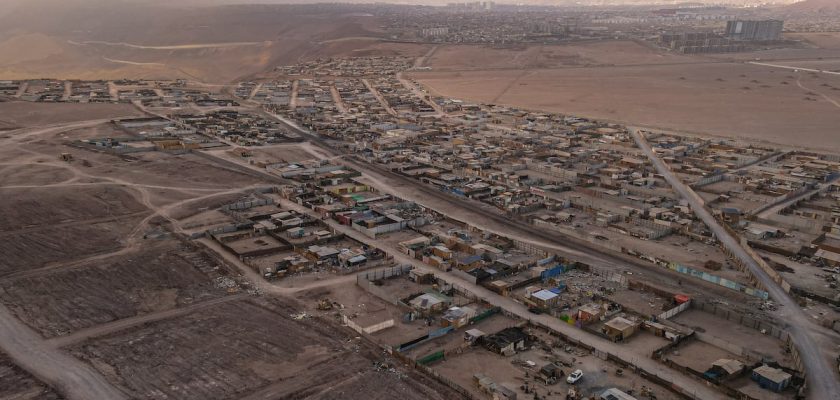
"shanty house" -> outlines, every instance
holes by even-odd
[[[792,375],[780,369],[771,367],[766,365],[761,366],[753,369],[751,376],[752,380],[756,381],[762,388],[769,389],[775,392],[779,392],[785,389],[790,383]]]
[[[638,324],[635,322],[623,317],[619,316],[609,321],[603,326],[602,331],[607,336],[613,341],[622,341],[630,337],[636,332]]]

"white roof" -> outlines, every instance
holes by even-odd
[[[532,294],[531,296],[535,298],[539,299],[543,301],[547,301],[552,299],[558,297],[558,295],[550,291],[543,289]]]

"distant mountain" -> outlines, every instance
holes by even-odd
[[[804,0],[787,6],[787,11],[805,13],[840,12],[840,1],[836,0]]]

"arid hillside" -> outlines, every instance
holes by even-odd
[[[206,7],[169,6],[154,4],[76,0],[58,5],[38,0],[18,7],[8,7],[0,17],[0,54],[14,54],[16,57],[0,57],[0,79],[21,79],[46,77],[72,79],[159,78],[188,78],[209,82],[228,82],[238,77],[259,72],[278,64],[295,62],[300,59],[348,51],[348,46],[368,47],[379,37],[376,18],[338,6],[306,7],[287,5],[230,5]],[[368,39],[334,45],[331,41],[348,37]]]

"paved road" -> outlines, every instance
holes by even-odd
[[[731,236],[717,221],[705,207],[701,198],[692,190],[677,178],[670,169],[654,152],[639,130],[634,130],[633,135],[637,144],[651,161],[657,170],[666,180],[690,205],[694,212],[713,232],[721,243],[743,262],[766,289],[774,300],[783,306],[777,314],[777,319],[782,322],[786,322],[786,329],[793,339],[806,370],[810,399],[840,399],[840,382],[836,370],[822,354],[809,330],[813,326],[807,316],[793,299],[761,269],[739,244],[737,239]]]

